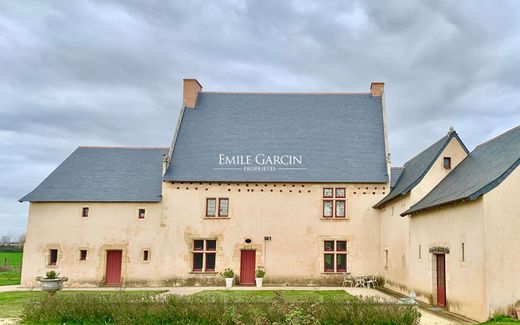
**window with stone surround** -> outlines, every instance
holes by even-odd
[[[347,271],[347,241],[343,240],[325,240],[324,243],[323,255],[324,257],[324,272],[330,273],[345,272]]]
[[[50,248],[49,253],[48,265],[52,266],[57,265],[58,255],[58,249],[51,249]]]
[[[192,272],[215,272],[216,256],[216,240],[198,239],[193,241],[193,263]]]

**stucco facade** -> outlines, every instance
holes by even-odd
[[[25,248],[22,284],[28,285],[36,278],[52,268],[69,277],[69,285],[103,285],[106,269],[106,251],[115,249],[123,251],[122,278],[125,284],[200,284],[221,282],[218,272],[228,267],[240,271],[240,252],[243,248],[256,250],[256,265],[265,267],[268,273],[264,282],[274,284],[337,284],[339,272],[324,272],[324,240],[347,240],[347,271],[353,274],[378,274],[380,270],[379,216],[377,210],[370,208],[388,192],[388,184],[211,183],[187,182],[164,182],[163,187],[164,199],[159,203],[138,204],[122,203],[31,203]],[[210,272],[193,272],[193,240],[211,239],[217,242],[215,271]],[[346,188],[346,218],[322,218],[323,188]],[[206,198],[229,198],[229,217],[205,217]],[[55,248],[59,251],[57,266],[48,266],[48,251]],[[79,260],[80,249],[88,250],[87,261]],[[82,207],[90,207],[89,217],[81,217]],[[146,209],[145,219],[138,219],[138,209]],[[142,250],[149,250],[149,261],[143,261]]]

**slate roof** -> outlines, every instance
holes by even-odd
[[[404,167],[391,167],[391,176],[390,174],[391,182],[391,189],[393,189],[397,183],[404,170]]]
[[[501,183],[520,163],[520,126],[519,126],[493,139],[478,146],[428,194],[421,200],[400,215],[407,215],[417,213],[426,209],[463,200],[475,200],[484,194],[490,191]]]
[[[195,109],[185,108],[177,135],[170,165],[164,178],[168,181],[262,181],[285,182],[359,182],[386,183],[389,179],[387,174],[382,102],[381,97],[374,97],[367,93],[360,94],[262,93],[224,93],[200,92]],[[260,153],[267,155],[301,155],[303,162],[298,168],[265,172],[247,172],[242,169],[219,169],[219,154],[232,155],[255,155]]]
[[[79,147],[49,175],[46,179],[31,192],[19,200],[22,201],[47,202],[159,202],[161,198],[162,174],[162,163],[163,155],[167,152],[167,148],[133,148]]]
[[[396,184],[389,194],[374,206],[374,208],[379,208],[394,199],[410,192],[422,179],[444,149],[453,138],[456,138],[460,143],[466,152],[468,152],[461,139],[460,139],[455,131],[451,131],[432,145],[405,163],[403,167],[404,168]]]

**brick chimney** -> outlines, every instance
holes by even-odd
[[[195,108],[196,103],[199,92],[202,90],[202,85],[195,79],[183,79],[183,101],[186,107],[191,108]]]
[[[370,88],[372,96],[377,97],[377,96],[381,96],[384,91],[384,82],[372,82]]]

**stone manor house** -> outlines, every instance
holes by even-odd
[[[237,273],[236,284],[253,285],[255,269],[263,266],[267,273],[264,283],[268,285],[339,285],[344,274],[382,276],[387,288],[403,293],[415,290],[419,299],[481,321],[520,298],[520,167],[520,128],[515,128],[478,146],[470,152],[453,129],[401,167],[391,167],[385,116],[384,83],[373,83],[367,93],[267,93],[205,92],[197,80],[185,78],[182,106],[170,148],[79,147],[38,186],[19,201],[30,201],[29,216],[23,262],[22,285],[27,285],[50,269],[68,277],[70,286],[125,285],[208,285],[223,282],[218,273],[229,266]]]

